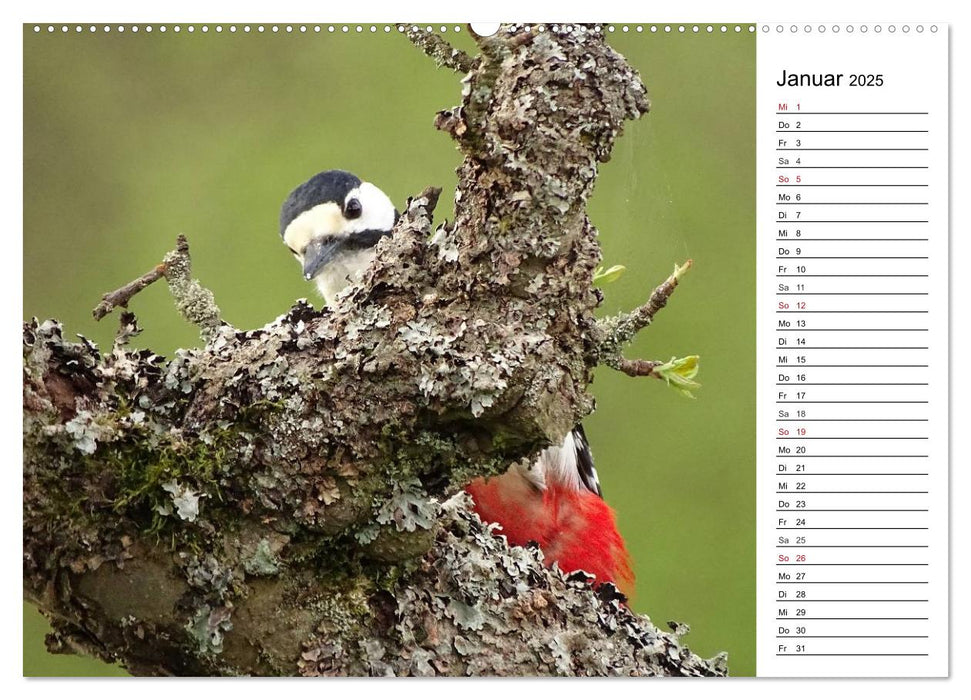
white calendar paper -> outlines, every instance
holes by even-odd
[[[773,676],[826,676],[947,675],[948,604],[947,345],[948,295],[948,95],[946,27],[935,25],[811,25],[773,22],[760,25],[758,73],[759,437],[759,674]]]

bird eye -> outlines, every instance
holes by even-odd
[[[344,215],[346,219],[355,219],[361,216],[362,208],[360,201],[355,198],[353,198],[346,202],[344,209]]]

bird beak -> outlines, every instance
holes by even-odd
[[[334,258],[344,245],[345,241],[342,237],[328,236],[330,237],[315,239],[308,244],[304,252],[304,258],[303,273],[306,280],[312,280],[328,262]]]

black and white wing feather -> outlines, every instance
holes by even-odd
[[[571,434],[573,438],[574,447],[576,458],[576,468],[580,481],[585,488],[603,498],[602,491],[594,461],[582,424],[577,424],[573,429]]]
[[[581,424],[577,424],[566,436],[562,444],[544,450],[535,463],[526,468],[520,467],[522,473],[538,490],[544,490],[553,485],[579,491],[586,490],[602,498],[602,490],[587,439]]]

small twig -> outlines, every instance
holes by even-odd
[[[650,376],[654,375],[654,369],[663,363],[657,361],[637,360],[632,360],[620,357],[616,367],[613,368],[632,377]]]
[[[455,48],[445,39],[434,31],[430,32],[418,25],[404,23],[400,25],[405,28],[405,34],[409,40],[435,61],[437,65],[448,68],[463,74],[471,71],[475,60],[463,51]]]
[[[603,364],[633,377],[651,376],[663,381],[684,396],[694,398],[693,391],[698,389],[702,386],[695,379],[698,373],[700,356],[694,355],[681,358],[673,357],[667,362],[640,360],[642,359],[630,360],[617,354],[601,358]]]
[[[100,320],[110,313],[116,307],[126,308],[129,301],[138,293],[165,275],[165,268],[164,263],[158,265],[150,271],[120,288],[103,295],[102,300],[93,310],[93,315],[96,320]]]
[[[691,268],[693,261],[689,259],[684,265],[675,268],[674,272],[660,285],[654,289],[647,303],[629,312],[602,319],[597,325],[601,333],[600,352],[600,362],[612,368],[634,377],[655,375],[654,368],[664,363],[642,360],[631,360],[624,358],[621,351],[624,346],[630,343],[637,333],[651,323],[656,313],[664,308],[682,276]]]
[[[654,289],[647,303],[627,314],[616,317],[619,321],[617,328],[616,341],[620,344],[627,344],[641,330],[650,324],[657,313],[666,306],[668,300],[678,285],[681,276],[687,272],[693,265],[693,261],[689,259],[683,266],[675,268],[674,272],[660,285]]]
[[[104,295],[101,302],[93,311],[94,317],[99,320],[119,306],[126,308],[133,296],[163,276],[167,281],[177,307],[185,319],[199,327],[202,337],[207,340],[217,328],[226,325],[220,318],[220,311],[210,290],[204,287],[196,280],[191,278],[191,261],[187,239],[181,233],[177,238],[177,248],[165,255],[163,262],[149,272],[119,289]],[[122,329],[127,325],[123,317]]]

